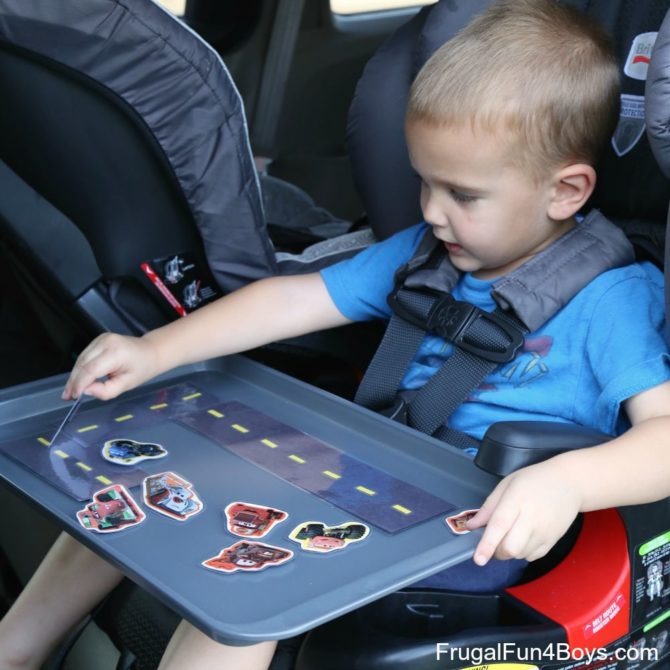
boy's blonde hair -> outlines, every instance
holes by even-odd
[[[559,4],[554,0],[497,0],[436,52],[423,67],[411,88],[406,119],[459,128],[469,123],[472,129],[511,134],[511,156],[514,164],[528,169],[539,179],[554,168],[577,162],[594,165],[601,150],[614,131],[619,113],[619,71],[608,37],[597,24],[573,8]]]

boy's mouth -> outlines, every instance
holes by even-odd
[[[446,250],[447,248],[448,253],[453,254],[459,254],[463,249],[461,245],[456,243],[452,243],[446,242],[444,243]]]

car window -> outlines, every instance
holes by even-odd
[[[167,9],[174,14],[178,16],[182,16],[185,11],[186,0],[158,0],[159,3]]]
[[[331,11],[336,14],[342,14],[347,15],[388,10],[411,7],[416,7],[430,4],[434,4],[437,0],[330,0]]]

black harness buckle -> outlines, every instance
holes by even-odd
[[[425,319],[406,306],[399,297],[399,292],[409,290],[406,288],[392,292],[387,301],[395,313],[403,319],[424,330],[433,332],[459,348],[483,359],[497,363],[504,363],[513,360],[524,341],[524,333],[510,321],[495,313],[488,312],[469,303],[455,300],[451,294],[435,294],[430,296],[434,301],[430,307]],[[496,327],[507,341],[494,348],[475,343],[469,335],[470,329],[480,320],[488,321]]]
[[[455,300],[451,295],[445,294],[436,300],[428,315],[426,326],[428,330],[434,332],[461,349],[487,360],[498,363],[508,362],[514,359],[524,340],[523,333],[509,321],[499,315],[485,311],[469,303]],[[468,339],[468,331],[480,320],[487,321],[503,332],[508,341],[504,349],[493,349],[478,345]]]

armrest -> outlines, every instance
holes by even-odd
[[[477,466],[486,471],[499,476],[504,476],[523,467],[545,460],[565,451],[593,446],[611,440],[612,437],[582,426],[563,423],[535,421],[509,421],[495,423],[488,429],[482,440],[475,462]]]

